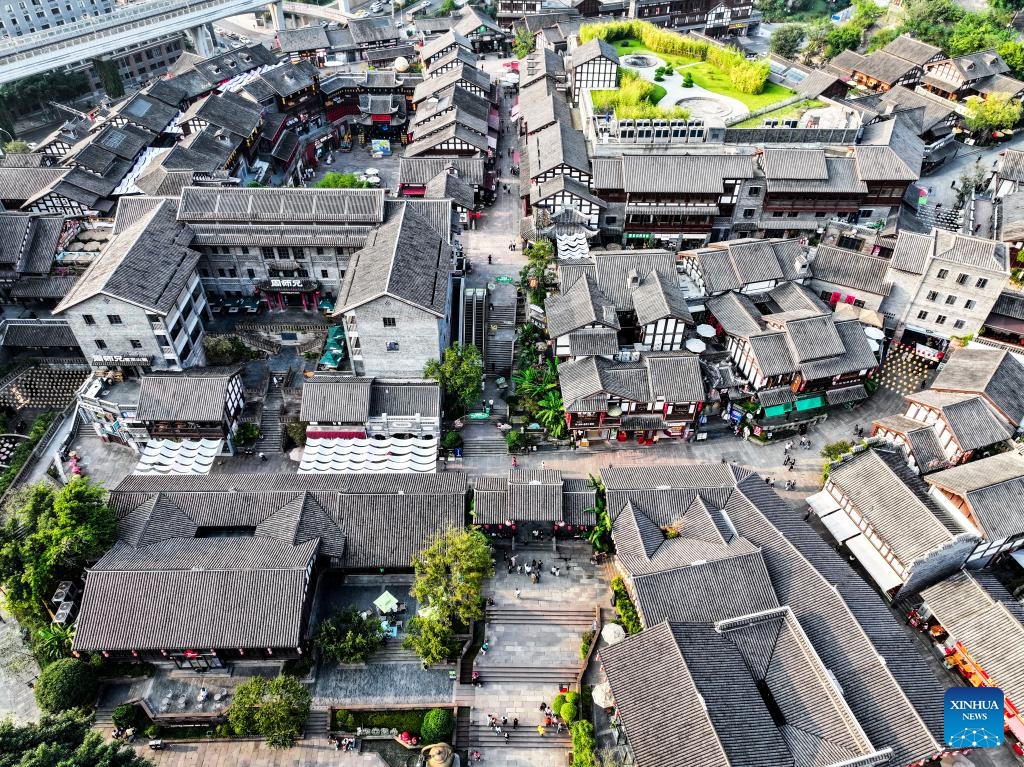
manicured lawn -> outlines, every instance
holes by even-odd
[[[776,102],[790,97],[794,94],[792,90],[767,81],[761,94],[746,94],[734,89],[726,76],[717,67],[702,61],[681,56],[657,53],[647,50],[635,39],[616,41],[614,44],[621,57],[630,53],[647,53],[663,60],[674,67],[676,74],[681,75],[687,72],[693,77],[694,84],[710,91],[734,98],[747,106],[752,112]]]
[[[765,119],[781,119],[802,116],[807,110],[826,106],[823,102],[812,99],[801,101],[761,115],[753,117],[731,126],[737,128],[757,128],[762,126]]]

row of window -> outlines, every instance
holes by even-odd
[[[956,283],[959,285],[965,285],[971,277],[965,273],[959,273],[956,279]],[[978,278],[975,283],[975,288],[982,289],[987,286],[988,278]],[[949,274],[949,269],[940,269],[937,274],[937,279],[946,279]]]
[[[306,278],[310,277],[309,270],[302,268],[295,270],[290,270],[268,269],[268,276],[271,278]],[[233,268],[217,268],[217,276],[221,278],[238,278],[237,270]],[[210,270],[205,268],[199,268],[200,277],[209,278],[212,276]],[[248,279],[256,279],[257,275],[254,269],[247,267],[246,274]],[[330,275],[328,269],[320,269],[320,275],[321,279],[329,279]],[[344,279],[345,275],[345,270],[339,270],[338,275],[338,279]]]
[[[947,315],[938,314],[932,321],[936,324],[940,325],[945,324],[948,318]],[[921,310],[916,317],[920,320],[927,320],[929,316],[929,311]],[[953,324],[954,329],[962,329],[965,325],[965,320],[958,319]]]
[[[927,295],[927,300],[934,302],[938,300],[940,294],[936,291],[929,291]],[[950,295],[945,298],[945,304],[951,306],[955,306],[958,297]],[[970,310],[974,309],[976,305],[976,301],[972,299],[967,299],[964,304],[965,309]],[[984,278],[981,282],[987,282]],[[978,287],[985,287],[982,285]]]
[[[130,344],[132,349],[141,349],[144,347],[140,339],[129,339]],[[108,348],[106,341],[99,339],[95,339],[95,345],[98,350],[104,350]]]

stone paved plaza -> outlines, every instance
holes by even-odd
[[[380,757],[372,753],[359,754],[335,751],[325,740],[317,741],[304,741],[289,749],[274,749],[261,742],[251,741],[171,744],[164,751],[150,751],[144,742],[137,745],[138,752],[152,761],[156,767],[326,767],[388,767]]]
[[[39,667],[22,642],[20,634],[20,626],[9,616],[0,611],[0,721],[8,716],[18,723],[36,720],[39,716],[39,710],[34,698],[33,689],[28,685],[39,675]]]

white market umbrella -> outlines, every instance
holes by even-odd
[[[388,591],[385,591],[372,603],[383,612],[388,613],[394,611],[398,606],[398,599]]]
[[[365,169],[364,174],[367,176],[379,176],[379,170],[373,167]]]
[[[868,338],[868,342],[869,348],[874,352],[878,352],[880,349],[880,344],[876,340]]]
[[[417,611],[417,615],[425,619],[428,619],[432,617],[436,611],[436,607],[429,605],[420,606]]]
[[[615,644],[625,639],[626,635],[625,631],[622,626],[616,623],[609,623],[604,626],[601,631],[602,638],[609,644]]]
[[[883,340],[885,336],[884,331],[878,328],[869,326],[864,328],[865,335],[870,339],[874,340],[879,341]]]
[[[696,331],[701,337],[708,338],[712,338],[717,334],[713,326],[706,324],[701,324],[696,327]]]
[[[615,707],[615,703],[609,683],[606,682],[601,684],[594,686],[592,690],[592,697],[594,704],[603,709]]]
[[[302,447],[296,447],[289,452],[288,457],[291,461],[301,462],[303,458],[304,448]]]
[[[706,350],[706,344],[702,341],[698,339],[688,339],[685,344],[686,349],[694,353],[700,353]]]

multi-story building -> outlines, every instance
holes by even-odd
[[[106,250],[92,264],[54,310],[54,315],[66,319],[83,353],[94,365],[127,369],[137,375],[150,370],[178,370],[201,363],[203,359],[204,316],[210,316],[205,293],[195,270],[201,254],[190,248],[192,231],[174,219],[174,202],[158,198],[148,198],[137,217],[123,216],[115,223],[115,236]]]
[[[427,361],[439,359],[449,344],[450,330],[452,248],[447,238],[427,219],[406,203],[388,220],[369,234],[364,247],[352,255],[333,315],[342,318],[354,374],[359,376],[411,378],[422,376]]]
[[[630,0],[627,16],[682,31],[698,31],[712,37],[739,36],[748,34],[760,24],[760,13],[754,11],[752,3],[746,0]]]
[[[987,96],[994,93],[1002,93],[1018,99],[1024,94],[1024,83],[1010,76],[1010,66],[992,49],[930,62],[924,66],[922,85],[926,90],[954,101],[962,101],[972,95]]]
[[[223,440],[226,453],[234,453],[233,437],[240,423],[240,417],[245,406],[243,381],[240,372],[197,371],[188,374],[168,375],[147,375],[142,378],[135,418],[144,424],[151,440]]]
[[[618,70],[619,58],[615,48],[600,38],[595,38],[574,49],[571,54],[567,67],[570,77],[572,99],[573,103],[578,103],[580,93],[584,90],[614,90],[618,84]]]
[[[408,438],[439,437],[441,426],[441,404],[440,387],[436,381],[357,378],[319,375],[303,383],[300,420],[308,423],[307,436],[311,438],[340,438],[387,437]]]
[[[941,49],[903,34],[879,50],[864,56],[853,51],[844,51],[829,63],[829,70],[847,76],[855,84],[876,91],[886,91],[897,86],[912,88],[918,84],[926,65],[943,59],[944,55]]]
[[[895,318],[903,329],[902,341],[915,347],[919,355],[941,361],[951,337],[977,334],[1009,280],[1009,267],[1005,244],[992,240],[934,229],[927,235],[904,230],[899,233],[886,277],[893,287],[881,308],[883,312]]]
[[[678,253],[678,261],[697,294],[701,296],[712,296],[731,291],[751,294],[764,293],[787,281],[801,282],[806,278],[808,260],[807,247],[797,239],[781,240],[739,239],[710,244],[706,247]]]

